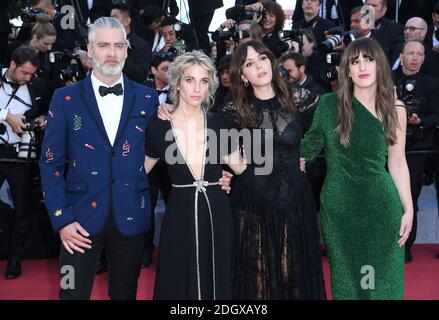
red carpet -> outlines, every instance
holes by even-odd
[[[58,292],[59,280],[56,260],[33,260],[22,262],[23,274],[20,278],[13,280],[4,280],[4,274],[6,266],[6,261],[0,261],[0,300],[15,300],[19,299],[46,300],[58,299]],[[413,252],[414,261],[406,265],[405,284],[405,299],[410,300],[439,300],[439,260],[434,258],[437,251],[439,251],[439,244],[414,245]],[[141,276],[139,280],[139,285],[137,299],[152,299],[153,286],[155,271],[155,264],[152,267],[142,270]],[[103,274],[96,277],[92,295],[92,299],[108,299],[107,292],[107,274]],[[327,291],[330,292],[329,281],[329,268],[325,258],[324,263],[325,280],[327,287]],[[331,298],[330,293],[328,298]]]

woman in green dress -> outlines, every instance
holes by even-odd
[[[315,159],[324,148],[328,168],[321,196],[321,224],[323,236],[327,249],[331,273],[331,286],[334,299],[402,299],[404,292],[404,245],[411,230],[413,214],[409,177],[405,156],[405,131],[407,118],[404,106],[396,97],[387,60],[379,44],[370,38],[362,38],[351,43],[345,51],[339,71],[340,92],[322,96],[313,118],[313,125],[302,141],[301,152],[301,169],[305,171],[305,164]]]

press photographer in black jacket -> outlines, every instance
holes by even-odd
[[[21,275],[21,262],[31,230],[32,222],[31,180],[26,161],[19,160],[37,157],[36,153],[25,151],[25,145],[35,139],[37,129],[45,129],[45,117],[41,116],[47,108],[46,102],[47,98],[44,82],[34,76],[38,68],[39,60],[35,51],[29,47],[21,46],[12,53],[10,65],[2,71],[0,83],[0,186],[6,180],[10,186],[15,212],[14,221],[12,227],[7,257],[8,261],[5,275],[6,279],[14,279]],[[26,148],[32,151],[32,145]]]
[[[403,65],[393,72],[394,81],[397,88],[398,97],[405,103],[407,111],[408,119],[406,149],[407,153],[407,162],[410,174],[410,180],[414,212],[413,227],[409,237],[405,245],[406,255],[406,262],[412,262],[411,247],[416,240],[417,218],[417,213],[418,209],[417,202],[419,196],[422,188],[427,156],[423,151],[431,151],[434,147],[434,128],[439,125],[439,85],[438,81],[424,74],[421,70],[425,57],[425,48],[423,42],[418,40],[411,40],[404,43],[401,49],[400,59]]]

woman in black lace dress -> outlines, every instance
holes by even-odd
[[[237,299],[324,299],[325,295],[319,243],[319,233],[313,195],[306,176],[299,168],[299,145],[302,134],[302,128],[297,110],[306,109],[316,102],[306,91],[289,90],[278,74],[275,59],[271,52],[260,42],[250,41],[239,46],[233,56],[230,69],[234,102],[226,106],[223,111],[232,117],[237,127],[250,129],[252,140],[250,145],[244,144],[244,150],[249,166],[243,174],[236,178],[236,182],[232,189],[231,201],[236,221],[237,235],[236,239],[234,291]],[[262,149],[262,155],[258,155],[258,149]]]
[[[289,90],[277,71],[275,58],[266,46],[256,41],[250,41],[239,46],[233,55],[230,71],[234,102],[225,106],[222,111],[225,116],[243,135],[243,148],[247,161],[247,168],[236,180],[232,190],[231,201],[235,220],[234,269],[233,293],[236,299],[326,299],[320,253],[317,217],[313,195],[306,176],[299,168],[299,144],[303,133],[298,111],[307,111],[316,104],[316,97],[305,90]],[[171,113],[174,108],[168,105],[159,107],[159,117],[164,120],[172,120],[175,116]]]

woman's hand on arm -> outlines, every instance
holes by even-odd
[[[159,119],[166,121],[171,121],[173,120],[173,116],[172,114],[175,110],[175,106],[165,103],[161,104],[160,104],[157,111],[157,115]]]
[[[240,150],[238,148],[237,150],[230,154],[224,157],[224,159],[226,163],[233,171],[236,175],[240,175],[247,167],[247,163],[246,158],[242,155]]]

